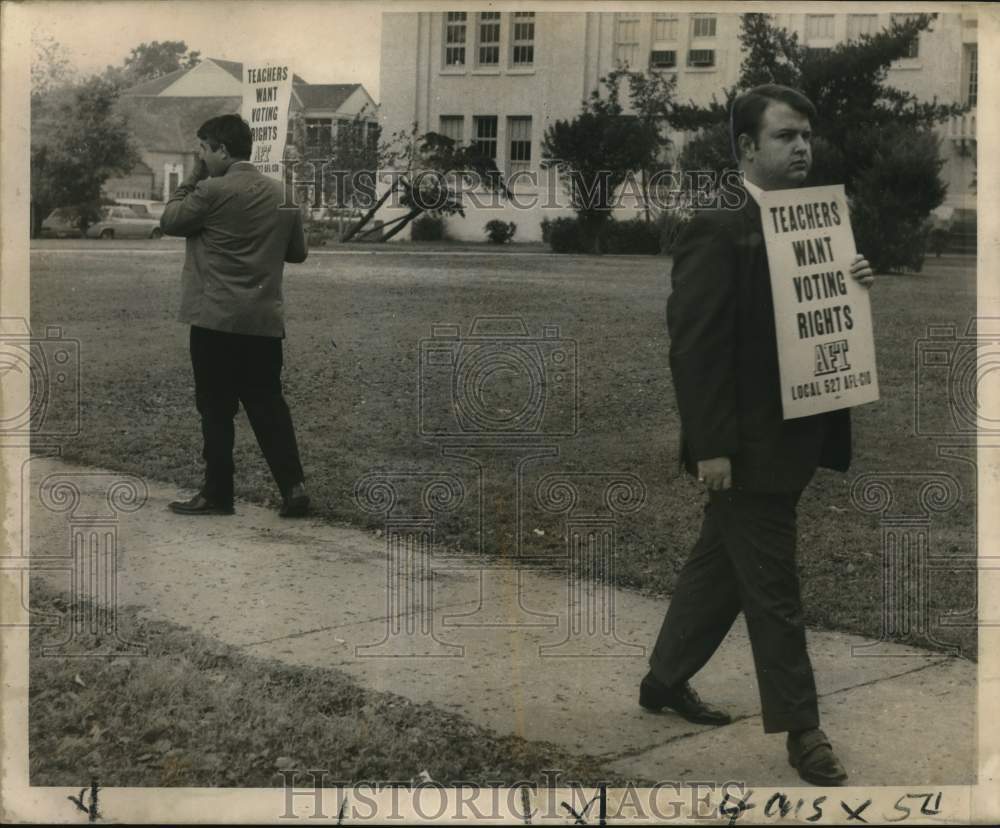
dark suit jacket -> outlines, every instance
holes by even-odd
[[[279,337],[284,336],[284,315],[282,285],[284,262],[303,262],[307,255],[301,212],[296,208],[280,208],[284,200],[283,184],[260,173],[251,163],[243,161],[232,164],[224,175],[205,179],[192,186],[185,183],[177,188],[166,205],[160,224],[165,234],[186,237],[186,257],[183,271],[180,320],[195,326],[234,333]]]
[[[851,461],[850,409],[783,421],[771,285],[758,204],[740,187],[747,203],[740,209],[699,211],[679,238],[675,250],[667,318],[671,340],[670,363],[682,426],[681,451],[683,464],[694,474],[697,461],[725,456],[732,460],[733,486],[756,491],[794,491],[804,488],[819,465],[845,471]]]

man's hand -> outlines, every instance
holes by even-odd
[[[732,483],[731,464],[729,457],[720,457],[711,459],[698,461],[697,468],[699,482],[703,482],[708,490],[725,490],[731,488]]]
[[[192,170],[185,181],[189,186],[193,186],[208,177],[208,169],[204,159],[199,159],[195,164]]]
[[[850,269],[850,275],[857,281],[866,288],[870,288],[874,281],[875,276],[868,261],[861,254],[857,254],[852,262]]]

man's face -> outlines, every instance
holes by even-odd
[[[800,186],[806,178],[812,163],[811,148],[811,125],[809,119],[784,103],[771,100],[763,114],[758,144],[756,148],[751,147],[744,151],[745,170],[753,181],[766,190],[794,188]]]
[[[229,163],[229,157],[224,144],[220,144],[218,148],[213,150],[209,143],[203,140],[199,140],[199,150],[200,158],[205,161],[210,176],[214,176],[223,175],[227,170]]]

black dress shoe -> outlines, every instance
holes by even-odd
[[[687,682],[671,687],[666,686],[650,673],[641,681],[639,703],[646,710],[659,711],[665,707],[674,711],[690,722],[709,725],[723,725],[732,722],[731,717],[725,712],[705,704]]]
[[[292,518],[303,517],[309,514],[310,499],[302,482],[292,487],[287,497],[283,497],[283,504],[279,511],[279,516],[283,517]]]
[[[814,785],[826,787],[844,786],[847,779],[847,773],[833,752],[831,743],[822,730],[815,728],[797,733],[788,733],[787,744],[789,764],[797,770],[801,778]]]
[[[168,508],[175,513],[183,515],[234,515],[234,510],[232,504],[221,504],[208,500],[200,493],[187,501],[175,501],[168,504]]]

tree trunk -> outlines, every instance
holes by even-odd
[[[346,243],[352,240],[363,227],[368,223],[378,210],[396,190],[397,185],[395,182],[378,201],[372,208],[368,210],[355,226],[351,228],[345,236],[341,239],[341,243]]]

